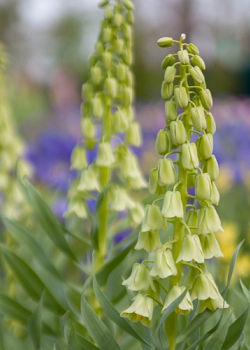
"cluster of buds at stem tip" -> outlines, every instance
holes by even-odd
[[[134,80],[131,68],[133,61],[132,49],[133,39],[132,34],[133,12],[133,3],[129,0],[115,0],[112,4],[108,1],[104,0],[98,4],[104,11],[104,18],[101,23],[100,31],[93,54],[89,57],[90,71],[89,78],[82,88],[82,94],[83,102],[81,108],[81,127],[83,139],[73,150],[71,158],[71,169],[77,170],[79,176],[73,183],[69,192],[69,202],[68,209],[64,215],[67,217],[73,215],[83,218],[89,216],[84,203],[85,198],[95,196],[95,192],[101,192],[105,186],[110,185],[109,195],[108,195],[110,210],[130,209],[132,223],[137,224],[141,222],[144,211],[141,205],[132,201],[117,182],[113,189],[110,182],[113,169],[118,173],[118,177],[128,190],[145,188],[146,184],[135,156],[129,146],[141,146],[141,133],[140,126],[135,120],[135,115],[133,106],[134,94]],[[88,153],[89,149],[96,149],[97,154],[95,159],[89,166]]]
[[[140,297],[136,297],[134,303],[120,315],[129,318],[133,321],[141,321],[148,326],[151,324],[153,308],[148,306],[146,299],[151,298],[162,306],[162,312],[177,298],[188,289],[182,301],[176,309],[176,313],[187,314],[193,309],[193,300],[198,298],[200,313],[207,308],[213,311],[219,308],[225,308],[229,306],[221,296],[211,274],[207,272],[205,260],[223,256],[215,236],[216,231],[223,231],[220,219],[214,206],[219,204],[219,193],[216,186],[215,181],[219,174],[219,168],[213,150],[213,135],[217,129],[213,116],[209,110],[213,103],[210,91],[206,86],[204,74],[205,64],[199,54],[198,48],[192,43],[188,44],[183,43],[186,35],[182,35],[179,41],[166,37],[159,39],[157,44],[161,47],[169,47],[175,43],[179,43],[179,51],[175,54],[170,54],[165,57],[162,63],[162,67],[165,71],[164,78],[161,89],[161,95],[165,103],[166,125],[158,132],[155,145],[157,151],[161,157],[158,161],[158,165],[150,171],[149,192],[158,196],[151,205],[147,205],[135,249],[143,249],[150,253],[151,260],[146,260],[140,265],[147,264],[147,268],[135,265],[129,278],[123,282],[130,289],[138,291]],[[162,294],[166,292],[164,305],[152,291],[152,279],[163,288]],[[190,272],[187,280],[183,277],[182,268],[184,264]],[[188,195],[191,187],[195,187],[195,196]],[[164,286],[169,286],[168,291]],[[146,324],[145,317],[149,320]],[[164,282],[169,279],[168,283]]]

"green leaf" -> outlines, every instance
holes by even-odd
[[[76,333],[77,340],[78,344],[79,350],[99,350],[99,348],[95,346],[95,345],[91,343],[87,340],[78,334]]]
[[[159,329],[163,323],[164,323],[166,319],[176,308],[181,302],[185,296],[187,291],[186,288],[178,298],[177,298],[167,307],[162,316],[156,330],[156,334],[159,330]]]
[[[6,329],[4,332],[3,325],[3,318],[0,314],[0,350],[5,350],[4,341],[4,333],[6,333]]]
[[[221,347],[226,337],[231,320],[232,315],[231,313],[224,323],[213,335],[209,341],[206,345],[204,349],[204,350],[219,349],[217,350],[221,349]]]
[[[156,346],[157,350],[168,350],[169,348],[169,346],[166,334],[164,327],[164,325],[163,323],[160,327],[156,337]]]
[[[121,317],[119,313],[112,305],[106,297],[102,292],[99,286],[95,277],[94,275],[93,277],[93,287],[95,295],[101,307],[107,316],[117,325],[126,332],[136,339],[150,346],[151,345],[140,336],[134,330],[128,323],[125,319]]]
[[[30,201],[35,211],[37,217],[44,231],[56,246],[59,249],[73,261],[78,262],[77,258],[75,256],[71,250],[65,238],[61,229],[60,225],[47,204],[45,202],[30,183],[26,180],[24,180],[29,195]]]
[[[19,303],[8,296],[2,293],[0,293],[0,307],[1,313],[2,313],[9,316],[9,317],[17,320],[26,326],[28,318],[31,316],[31,311],[26,308]]]
[[[65,329],[68,319],[70,312],[70,310],[68,310],[60,319],[60,326],[61,332],[65,339],[67,339]]]
[[[114,258],[106,263],[96,274],[96,278],[98,282],[99,285],[102,286],[106,283],[108,277],[115,267],[124,260],[132,248],[135,243],[135,241],[133,241],[129,246],[122,251]]]
[[[245,286],[241,280],[240,278],[240,281],[241,287],[246,298],[249,304],[250,304],[250,292]]]
[[[42,295],[38,304],[33,314],[29,317],[28,322],[28,328],[30,335],[32,341],[34,346],[35,350],[39,350],[40,348],[40,343],[42,328],[42,314],[43,294]]]
[[[231,349],[234,344],[235,344],[242,334],[244,327],[246,323],[249,311],[249,305],[248,307],[230,326],[225,340],[221,349],[222,350],[226,350]]]
[[[74,327],[74,325],[72,325],[69,336],[68,343],[68,350],[78,350],[78,346],[77,342],[76,335]]]
[[[119,346],[108,329],[98,317],[90,306],[86,300],[84,296],[84,291],[89,283],[89,278],[84,284],[82,296],[81,301],[81,311],[83,322],[89,333],[96,343],[101,350],[120,350]]]
[[[209,330],[209,331],[204,334],[198,339],[196,339],[198,340],[186,349],[187,350],[193,350],[197,349],[197,346],[204,342],[207,339],[216,331],[219,326],[220,322],[221,322],[221,318],[220,318],[214,327]]]
[[[226,294],[230,284],[234,269],[237,257],[237,256],[242,245],[244,241],[243,239],[238,245],[235,250],[233,254],[232,258],[230,262],[230,265],[228,275],[227,284],[223,291],[222,290],[221,294],[224,298]]]
[[[198,314],[188,325],[178,336],[176,340],[177,345],[179,343],[180,343],[186,339],[194,332],[209,318],[214,314],[213,312],[207,309],[202,313]]]

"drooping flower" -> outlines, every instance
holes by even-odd
[[[176,261],[177,263],[182,260],[187,262],[193,260],[199,263],[203,263],[204,261],[204,256],[199,238],[197,235],[186,235],[183,240],[182,246],[178,257]]]
[[[168,249],[164,251],[160,249],[156,251],[156,252],[154,264],[152,270],[150,271],[150,275],[153,276],[158,276],[163,279],[166,278],[171,275],[177,275],[177,270],[172,254],[172,250]]]
[[[180,286],[180,287],[176,285],[171,289],[166,298],[162,311],[163,314],[165,310],[174,300],[175,300],[184,292],[185,288],[184,286]],[[186,294],[181,302],[178,306],[175,311],[178,313],[185,315],[189,313],[193,308],[193,306],[191,298],[189,293],[187,290]]]
[[[130,290],[137,291],[145,291],[150,287],[154,290],[153,280],[151,276],[149,273],[150,271],[148,267],[143,264],[135,263],[132,269],[131,275],[130,275],[128,279],[123,281],[122,285],[127,285]]]
[[[131,322],[136,322],[140,321],[144,326],[151,327],[152,323],[153,309],[154,308],[153,301],[151,298],[141,294],[139,294],[132,300],[134,300],[133,304],[127,309],[121,313],[121,316],[124,317],[129,318]]]

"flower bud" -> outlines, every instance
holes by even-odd
[[[108,77],[105,79],[104,86],[104,91],[106,95],[112,98],[115,98],[117,93],[117,83],[115,79],[113,78]]]
[[[166,68],[164,78],[165,82],[168,84],[173,82],[175,78],[176,72],[176,68],[174,66],[170,66]]]
[[[93,92],[92,94],[92,88],[90,84],[88,83],[87,83],[83,85],[82,88],[82,98],[85,102],[89,102],[91,100]]]
[[[125,16],[127,23],[130,23],[128,24],[132,25],[134,21],[133,12],[131,11],[127,11],[126,15]]]
[[[123,17],[121,13],[115,13],[113,17],[113,22],[115,26],[119,28],[121,25],[123,21]]]
[[[113,6],[108,6],[105,10],[104,15],[105,19],[109,20],[113,17],[113,13],[114,11]]]
[[[168,121],[172,121],[176,120],[177,116],[177,107],[174,101],[170,100],[165,103],[165,110],[166,120],[166,124]]]
[[[193,234],[197,234],[198,217],[198,210],[189,210],[187,214],[187,218],[186,222],[187,224],[190,228],[191,233]]]
[[[207,125],[206,122],[204,111],[202,106],[197,106],[199,107],[195,107],[191,108],[191,119],[194,127],[197,131],[201,131],[205,129]]]
[[[187,92],[185,88],[186,87],[178,87],[174,89],[174,94],[176,103],[178,107],[182,109],[186,107],[187,107],[189,99],[188,96]]]
[[[204,255],[205,259],[210,259],[214,257],[219,258],[219,257],[223,257],[223,255],[220,249],[220,247],[213,233],[209,233],[206,235],[200,235],[200,239]]]
[[[212,187],[211,180],[209,174],[205,173],[203,173],[196,176],[195,191],[196,196],[198,200],[209,200],[211,196],[211,185]]]
[[[78,184],[77,189],[79,191],[100,191],[99,175],[97,167],[96,168],[95,164],[91,164],[88,168],[83,170],[82,173],[81,177]]]
[[[149,182],[148,189],[149,187],[149,191],[152,195],[153,194],[156,192],[158,185],[158,169],[156,168],[152,168],[154,169],[151,169],[150,173]]]
[[[210,298],[213,299],[217,299],[220,295],[220,294],[216,285],[210,273],[206,272],[206,273],[199,274],[195,279],[192,289],[192,300],[196,299],[197,298],[200,300],[205,300]]]
[[[204,263],[204,256],[199,238],[197,235],[186,235],[183,240],[181,249],[178,257],[176,261],[176,263],[177,263],[182,260],[187,262],[193,260],[199,263]]]
[[[99,8],[106,6],[109,2],[109,0],[103,0],[98,3],[98,7],[101,7]]]
[[[206,133],[210,133],[213,134],[216,132],[216,125],[212,114],[211,113],[207,113],[206,116],[206,122],[207,124],[206,129]]]
[[[100,97],[94,97],[92,101],[92,113],[95,118],[101,118],[103,116],[103,112],[102,101]]]
[[[160,209],[157,205],[153,204],[151,205],[147,205],[146,207],[144,221],[143,219],[141,231],[144,232],[151,230],[156,231],[160,230],[163,224],[163,218]]]
[[[150,271],[148,267],[143,264],[135,263],[133,266],[132,271],[130,277],[126,280],[123,281],[122,285],[127,285],[129,290],[138,291],[145,291],[150,287],[155,290],[153,283],[152,277],[149,274]]]
[[[122,92],[122,103],[125,107],[128,106],[132,103],[133,99],[133,91],[130,87],[124,86],[123,85]]]
[[[124,6],[129,10],[133,10],[134,6],[131,0],[123,0]]]
[[[180,286],[175,285],[170,291],[167,295],[163,308],[161,312],[164,313],[165,309],[174,301],[184,292],[185,288],[184,286],[178,287]],[[187,292],[185,296],[181,302],[175,310],[176,312],[184,315],[188,314],[192,309],[193,311],[193,306],[189,292],[187,290]]]
[[[161,242],[157,231],[148,231],[144,232],[140,231],[139,234],[138,240],[135,247],[136,250],[140,250],[143,249],[150,253],[151,252],[160,247],[161,247]]]
[[[104,50],[104,46],[103,46],[102,42],[99,42],[99,41],[95,43],[95,55],[98,57],[100,57],[102,54]]]
[[[218,163],[215,156],[213,155],[207,159],[204,163],[203,170],[204,172],[208,173],[211,179],[211,181],[215,181],[219,175],[219,168]]]
[[[134,85],[134,77],[133,73],[129,70],[127,68],[126,73],[125,84],[130,87]]]
[[[165,69],[169,66],[175,65],[174,64],[176,61],[173,55],[171,54],[170,54],[166,56],[162,62],[161,66],[163,70],[164,69]]]
[[[212,107],[213,103],[212,97],[211,93],[209,89],[206,89],[201,91],[199,97],[204,108],[208,110]]]
[[[132,64],[133,60],[133,58],[131,50],[124,50],[122,53],[123,61],[124,59],[125,64],[130,65]]]
[[[115,161],[111,147],[110,143],[106,142],[102,142],[98,144],[98,150],[96,159],[96,163],[98,166],[107,167],[111,166],[114,162]]]
[[[158,46],[163,47],[169,47],[173,45],[173,39],[170,37],[163,37],[159,39],[158,40],[157,42]]]
[[[99,83],[101,79],[101,71],[100,67],[99,67],[95,65],[94,67],[91,67],[90,72],[90,76],[94,84],[99,84]]]
[[[195,143],[184,143],[181,148],[181,159],[182,165],[185,170],[192,170],[198,167],[199,166],[199,162],[197,153],[197,149]]]
[[[94,54],[90,55],[88,58],[89,66],[91,67],[96,65],[97,61],[97,59]]]
[[[63,213],[63,217],[67,218],[75,215],[80,218],[83,219],[87,218],[88,216],[85,200],[79,197],[75,197],[69,201],[68,208],[64,214]]]
[[[162,82],[161,91],[161,96],[163,100],[166,100],[171,97],[171,96],[173,92],[173,83],[168,84],[164,81]]]
[[[93,123],[90,118],[82,118],[81,121],[81,131],[84,138],[89,139],[94,139],[95,137],[95,127]]]
[[[198,55],[199,54],[199,50],[196,45],[192,44],[194,43],[189,43],[191,44],[186,45],[186,48],[188,52],[194,55]]]
[[[164,198],[162,209],[162,215],[166,218],[172,218],[177,217],[182,218],[183,216],[183,206],[181,198],[180,192],[176,191],[175,192],[169,191],[167,191]]]
[[[170,148],[170,136],[168,132],[163,129],[162,129],[158,132],[155,144],[156,151],[161,155],[164,155],[169,152]]]
[[[119,110],[116,110],[113,116],[113,120],[112,121],[114,132],[118,132],[118,133],[126,131],[128,127],[128,121],[125,114],[123,110],[117,109]]]
[[[221,222],[219,217],[214,207],[212,206],[208,206],[210,207],[202,207],[199,212],[198,225],[197,229],[199,234],[215,233],[218,231],[223,231],[222,227],[221,226]]]
[[[193,66],[198,66],[201,70],[205,70],[206,67],[204,62],[202,58],[200,56],[196,55],[192,57],[191,60],[190,60]]]
[[[188,64],[190,63],[189,58],[188,51],[186,50],[182,50],[178,51],[178,57],[180,62],[184,65]]]
[[[190,67],[190,70],[189,70],[192,77],[194,81],[200,83],[198,84],[202,84],[205,80],[204,76],[202,72],[198,66],[194,66],[196,67]]]
[[[141,145],[141,131],[139,123],[135,122],[134,122],[130,124],[129,125],[129,126],[126,133],[125,138],[125,142],[130,145],[137,146],[137,147]]]
[[[213,150],[213,135],[211,134],[205,134],[203,135],[197,139],[197,146],[198,154],[200,158],[205,160],[211,157]]]
[[[160,186],[167,186],[175,184],[176,178],[176,174],[174,166],[172,159],[168,158],[163,158],[165,159],[160,159],[158,162],[158,182]]]
[[[122,38],[118,38],[118,36],[115,40],[114,45],[114,52],[119,55],[123,52],[124,46],[124,40]]]
[[[71,165],[70,169],[74,169],[81,170],[87,167],[88,165],[87,161],[86,156],[85,148],[78,146],[76,146],[73,150],[71,156]]]
[[[154,303],[152,298],[151,300],[151,298],[141,294],[137,294],[132,305],[127,309],[121,313],[121,317],[125,317],[130,319],[129,320],[133,322],[137,322],[140,321],[143,325],[147,327],[151,327],[152,323],[152,319],[153,313]]]
[[[102,37],[104,42],[106,43],[111,41],[112,35],[112,28],[108,27],[104,27],[102,30]]]
[[[136,203],[132,209],[130,211],[130,218],[132,222],[132,224],[139,225],[144,217],[145,211],[144,213],[144,208],[138,203]]]
[[[126,66],[123,64],[118,64],[116,69],[116,73],[117,79],[121,82],[123,82],[125,80],[126,74]]]
[[[200,100],[198,96],[196,95],[194,96],[193,97],[192,101],[196,106],[200,106],[201,102],[200,104]]]
[[[173,143],[175,146],[179,146],[183,144],[186,141],[187,137],[185,128],[182,122],[183,121],[177,120],[179,121],[172,121],[170,124],[170,131],[171,139]]]
[[[105,69],[109,69],[111,67],[112,59],[112,53],[106,50],[106,51],[103,52],[102,56],[103,64]]]
[[[210,199],[212,203],[213,204],[217,205],[219,204],[220,196],[217,188],[214,181],[212,181],[211,184],[211,195]]]
[[[177,270],[173,257],[172,252],[169,248],[165,251],[164,251],[160,249],[156,251],[155,259],[153,267],[149,274],[152,276],[157,276],[163,279],[166,278],[171,275],[177,275]]]

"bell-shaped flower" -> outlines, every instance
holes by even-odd
[[[108,198],[109,206],[111,210],[119,211],[123,211],[127,209],[132,209],[135,205],[134,201],[130,198],[124,188],[122,188],[118,186],[112,186],[108,191]]]
[[[191,108],[191,119],[194,127],[197,131],[201,131],[207,128],[206,120],[203,108],[202,106],[197,106],[199,107],[195,107]]]
[[[196,140],[196,143],[199,157],[204,160],[209,159],[207,158],[211,157],[213,150],[213,135],[209,133],[208,134],[204,134]]]
[[[181,159],[182,165],[185,170],[192,170],[198,167],[199,166],[199,162],[198,157],[196,145],[195,143],[184,143],[181,148]]]
[[[171,146],[170,141],[170,135],[169,131],[167,131],[163,129],[161,129],[158,133],[156,139],[155,146],[156,150],[160,155],[164,155],[169,152]]]
[[[202,104],[204,108],[208,110],[212,107],[213,103],[212,97],[211,93],[209,89],[206,89],[201,91],[199,96]]]
[[[156,194],[161,195],[159,194],[164,194],[166,190],[166,187],[164,186],[160,186],[158,183],[158,170],[157,168],[153,168],[152,170],[151,168],[149,179],[149,183],[148,188],[150,193],[152,194]]]
[[[170,218],[179,217],[179,218],[183,217],[183,206],[180,193],[179,191],[171,192],[173,191],[167,191],[164,198],[162,209],[162,215],[166,218]]]
[[[197,228],[199,234],[215,233],[215,232],[219,231],[223,231],[223,228],[222,228],[220,219],[214,207],[212,206],[208,206],[210,207],[202,207],[199,211],[198,227]]]
[[[187,217],[186,222],[189,227],[192,234],[197,234],[198,217],[199,210],[189,210],[187,213]]]
[[[135,263],[133,266],[131,274],[129,278],[123,281],[122,285],[127,285],[128,289],[135,291],[146,291],[150,286],[154,291],[154,286],[152,277],[149,274],[150,271],[148,267],[143,264]]]
[[[142,205],[138,203],[135,203],[134,207],[130,210],[130,218],[132,222],[132,224],[139,225],[141,223],[145,213],[144,209]]]
[[[156,251],[156,252],[154,264],[152,270],[150,271],[150,275],[153,276],[158,276],[163,279],[166,278],[171,275],[177,275],[177,269],[173,258],[172,251],[168,249],[164,251],[160,249]]]
[[[221,295],[218,295],[220,296],[216,299],[213,299],[209,298],[205,300],[200,300],[199,308],[198,309],[198,313],[201,313],[207,308],[212,311],[214,311],[218,309],[219,308],[223,309],[229,307],[228,303],[223,299]]]
[[[205,173],[200,174],[196,175],[195,188],[195,194],[197,199],[200,200],[209,200],[211,197],[211,185],[212,187],[211,180],[209,174]]]
[[[167,186],[175,184],[176,180],[176,174],[174,166],[172,159],[169,158],[166,158],[158,160],[158,182],[160,186]]]
[[[177,120],[179,121],[172,121],[170,124],[170,131],[171,139],[172,143],[176,146],[180,146],[181,145],[186,141],[187,137],[186,131],[184,125],[181,120]]]
[[[192,289],[192,295],[191,293],[192,300],[196,299],[197,298],[200,300],[205,300],[209,298],[213,299],[217,299],[221,296],[220,295],[218,288],[215,283],[210,273],[207,272],[205,273],[198,274],[194,281]]]
[[[206,125],[207,123],[206,129],[206,133],[211,133],[213,135],[216,131],[216,126],[214,118],[212,114],[213,113],[207,113],[206,116]]]
[[[186,88],[184,87],[177,87],[174,89],[174,93],[175,101],[178,107],[182,109],[186,107],[187,107],[189,98],[188,99],[188,94]]]
[[[181,249],[178,257],[176,261],[177,263],[180,261],[191,261],[193,260],[199,263],[204,263],[204,256],[199,238],[197,235],[186,235],[183,240]]]
[[[112,124],[114,132],[116,132],[120,133],[121,132],[125,132],[128,128],[128,124],[129,124],[127,119],[126,114],[122,109],[117,109],[112,116]]]
[[[100,142],[98,146],[98,150],[97,154],[96,163],[97,165],[103,167],[107,167],[111,166],[114,162],[115,160],[110,143],[108,142]]]
[[[211,181],[215,181],[219,175],[219,168],[218,163],[215,156],[213,155],[210,157],[204,162],[203,171],[204,172],[208,173],[210,175]]]
[[[165,309],[175,300],[184,292],[185,288],[184,286],[174,286],[170,291],[167,296],[162,310],[162,313],[164,313]],[[192,310],[193,310],[193,306],[191,298],[189,293],[187,290],[186,294],[181,302],[178,306],[175,311],[178,313],[186,315],[187,314]]]
[[[146,207],[144,219],[142,223],[142,226],[141,231],[144,232],[151,230],[156,231],[160,230],[163,224],[163,219],[162,214],[159,207],[157,205],[153,204],[151,205],[147,205]]]
[[[88,217],[88,213],[87,209],[86,204],[83,198],[79,197],[75,197],[71,199],[70,199],[67,210],[66,211],[62,216],[67,218],[75,215],[79,217],[80,218],[84,219]]]
[[[94,117],[99,119],[100,118],[103,116],[103,110],[102,101],[100,97],[96,96],[92,99],[92,113]]]
[[[136,122],[132,122],[134,123],[130,123],[128,128],[126,132],[125,138],[125,142],[129,145],[137,146],[137,147],[141,145],[141,132],[140,125]]]
[[[153,310],[154,306],[153,299],[142,294],[138,294],[133,300],[134,300],[133,304],[127,309],[121,313],[121,317],[129,318],[131,322],[136,322],[140,321],[144,326],[151,327],[152,323]]]
[[[213,204],[218,205],[219,203],[220,198],[220,194],[219,194],[218,190],[214,181],[212,181],[211,184],[211,195],[210,199],[212,203]]]
[[[95,127],[91,119],[89,118],[82,118],[81,121],[81,130],[82,134],[85,139],[94,139],[95,137]]]
[[[83,170],[77,188],[78,191],[100,191],[100,189],[99,174],[98,169],[95,164],[91,164],[88,168]]]
[[[73,150],[71,156],[71,165],[70,169],[74,169],[81,170],[85,168],[87,168],[88,165],[86,157],[86,152],[84,148],[79,146],[76,146]]]
[[[210,259],[214,257],[219,258],[219,257],[223,257],[220,247],[216,238],[214,234],[213,233],[209,233],[206,235],[200,235],[200,239],[204,255],[205,259]]]
[[[157,231],[150,231],[152,230],[144,232],[140,231],[139,234],[138,240],[135,246],[135,250],[139,250],[143,249],[150,253],[151,252],[158,248],[162,245]]]

